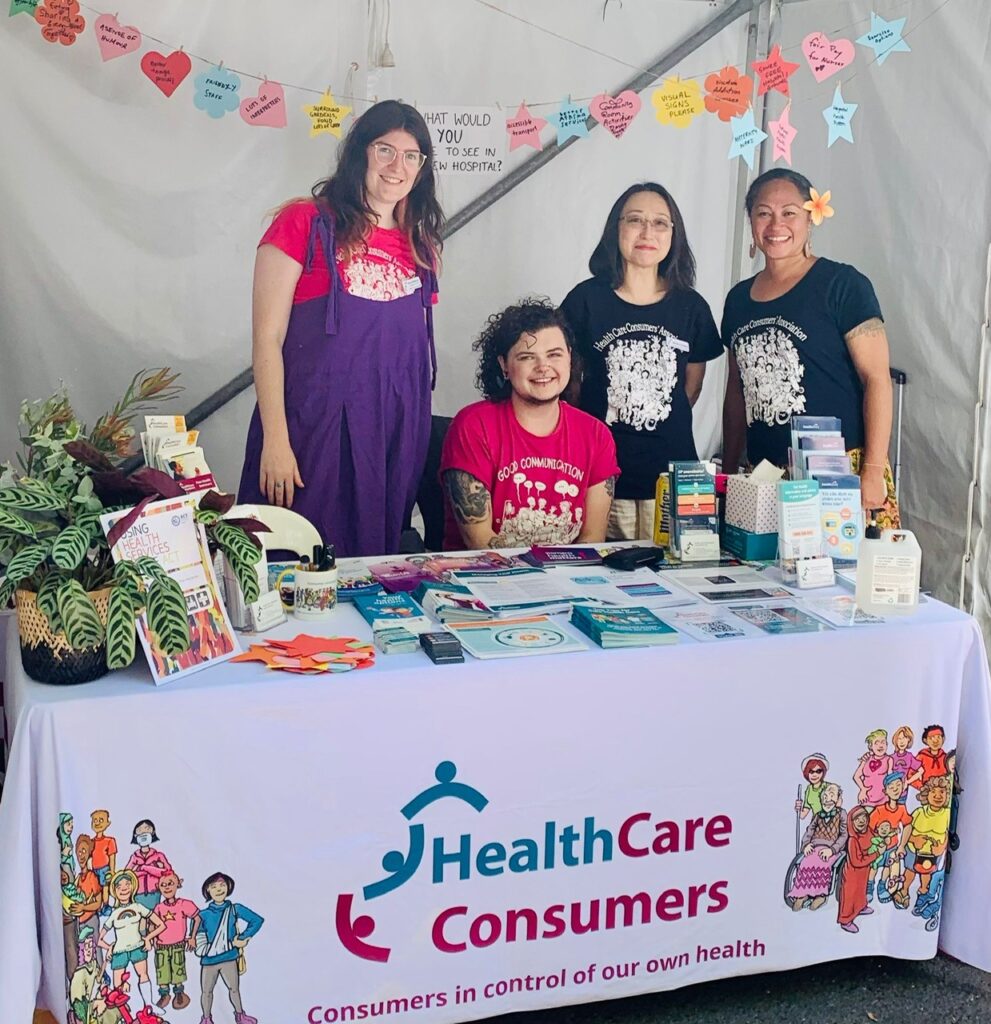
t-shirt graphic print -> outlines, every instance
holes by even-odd
[[[805,412],[806,402],[803,381],[805,369],[795,342],[806,341],[806,335],[797,326],[779,317],[751,321],[742,327],[733,340],[742,383],[748,425],[758,421],[773,426],[788,423],[792,415],[799,415]]]
[[[625,325],[637,331],[632,338],[620,334],[605,352],[605,364],[608,378],[606,424],[623,423],[635,429],[652,431],[670,416],[672,405],[672,395],[678,380],[677,350],[687,351],[688,345],[668,332],[658,333],[652,325]]]

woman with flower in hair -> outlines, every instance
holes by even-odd
[[[752,231],[751,257],[760,249],[765,261],[762,271],[732,288],[725,302],[721,334],[729,355],[729,371],[724,409],[724,470],[733,474],[745,460],[754,466],[763,459],[786,467],[792,415],[838,416],[854,472],[859,473],[863,508],[880,511],[878,525],[897,528],[899,517],[887,455],[892,421],[892,393],[887,340],[881,310],[870,280],[851,266],[813,255],[811,230],[832,214],[829,191],[820,196],[805,176],[786,168],[773,168],[756,178],[747,193],[745,205]]]

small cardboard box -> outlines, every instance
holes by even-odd
[[[777,480],[754,480],[750,476],[736,475],[728,477],[725,513],[725,523],[751,533],[760,534],[777,532],[778,528]]]
[[[725,523],[722,534],[722,542],[724,549],[739,558],[749,561],[774,561],[777,556],[778,536],[776,531],[772,533],[753,533],[730,524]]]

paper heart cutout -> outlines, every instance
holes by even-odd
[[[94,30],[96,34],[102,60],[105,62],[140,48],[142,36],[139,30],[132,26],[122,26],[115,15],[109,14],[103,14],[94,22]]]
[[[175,91],[191,70],[191,60],[183,51],[175,51],[167,57],[157,51],[150,51],[143,56],[140,64],[142,72],[154,83],[166,97],[171,97]]]
[[[256,96],[247,98],[241,101],[239,111],[241,118],[250,125],[283,128],[287,122],[284,90],[278,83],[266,80],[262,83]]]
[[[590,114],[617,139],[621,137],[641,108],[641,100],[638,94],[629,89],[613,97],[606,93],[597,95],[589,105]]]
[[[851,41],[844,39],[830,40],[824,33],[816,32],[807,36],[802,43],[802,51],[816,80],[820,83],[849,65],[855,58],[855,47]]]

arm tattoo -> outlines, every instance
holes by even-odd
[[[614,498],[617,478],[616,475],[608,478],[604,481],[605,489],[610,499]]]
[[[489,492],[481,481],[466,471],[453,469],[444,471],[443,478],[445,489],[458,522],[464,525],[469,525],[485,522],[491,518],[491,498]]]
[[[846,341],[849,342],[862,335],[872,333],[879,331],[883,331],[884,327],[883,321],[876,317],[872,317],[851,329],[845,336]]]

